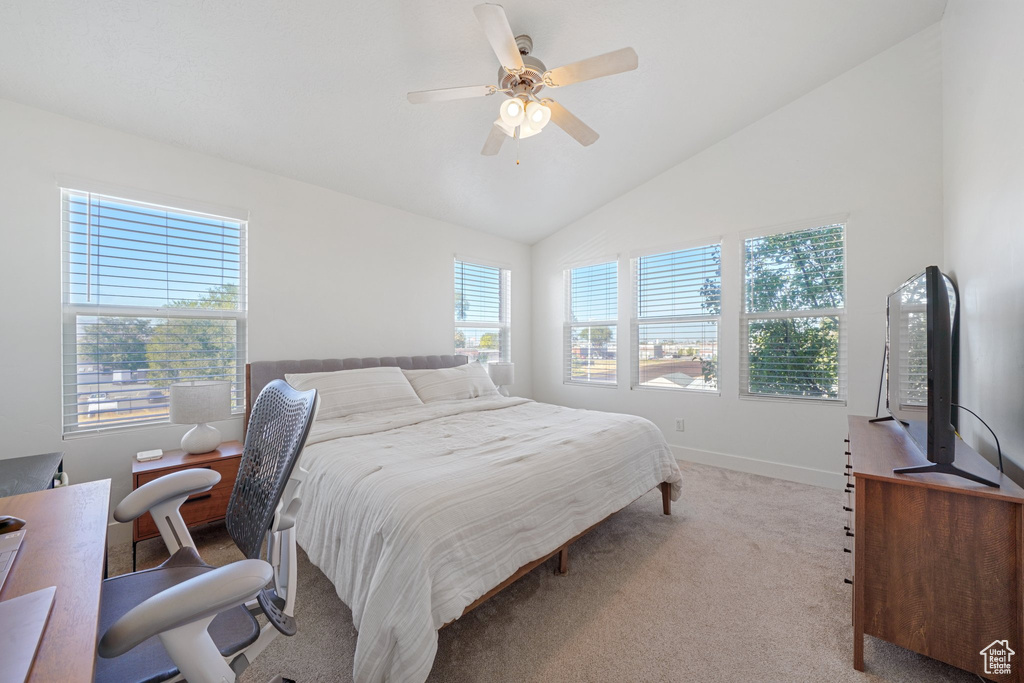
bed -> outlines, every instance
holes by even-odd
[[[312,561],[334,584],[339,597],[352,609],[353,624],[358,632],[353,675],[355,681],[424,681],[432,668],[438,631],[556,554],[560,573],[567,570],[569,546],[585,533],[650,490],[660,487],[665,515],[680,495],[681,472],[658,428],[639,417],[573,409],[495,394],[466,400],[447,400],[316,421],[300,463],[308,471],[297,529],[298,541]],[[270,381],[290,374],[395,366],[408,370],[451,368],[466,364],[465,356],[414,356],[333,360],[254,362],[246,368],[246,405]]]

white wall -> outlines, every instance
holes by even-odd
[[[1016,1],[969,0],[949,2],[943,22],[944,197],[945,203],[946,268],[959,284],[962,301],[962,326],[961,403],[979,413],[999,435],[1004,454],[1015,462],[1006,469],[1020,483],[1024,483],[1024,339],[1024,39],[1024,3]],[[986,430],[967,414],[961,418],[962,435],[994,462],[996,449]]]
[[[113,481],[112,498],[116,501],[130,491],[130,462],[139,449],[175,448],[185,428],[176,426],[151,427],[102,436],[61,440],[61,372],[60,195],[55,177],[67,175],[138,191],[249,210],[248,261],[248,344],[250,360],[451,353],[453,336],[453,254],[507,264],[512,268],[512,353],[518,369],[514,394],[530,395],[530,255],[528,246],[173,147],[0,100],[0,226],[4,247],[0,252],[0,287],[5,301],[0,338],[0,376],[5,381],[0,397],[0,458],[57,450],[66,450],[66,468],[74,482],[110,477]],[[241,418],[221,425],[227,439],[241,434]]]
[[[815,483],[839,485],[847,414],[873,414],[884,342],[886,294],[909,276],[942,259],[942,228],[940,28],[934,25],[608,204],[533,247],[534,398],[579,407],[639,414],[657,423],[680,457]],[[723,235],[723,313],[720,328],[720,396],[629,389],[628,353],[619,354],[619,386],[614,389],[563,384],[561,339],[564,307],[563,268],[570,264],[618,257],[620,265],[620,349],[626,349],[631,288],[625,277],[630,251],[707,243]],[[740,234],[759,228],[847,213],[849,398],[847,407],[739,398]],[[686,418],[686,432],[674,432],[675,417]]]

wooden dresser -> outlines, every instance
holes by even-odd
[[[851,521],[846,540],[853,541],[853,597],[854,669],[864,670],[864,634],[871,635],[995,681],[1024,681],[1024,491],[963,442],[957,440],[956,466],[1001,484],[998,489],[946,474],[893,474],[893,468],[928,463],[925,457],[902,428],[894,422],[870,423],[868,417],[849,417],[848,505]],[[1012,649],[1009,674],[987,673],[984,650],[991,645]]]
[[[170,473],[186,469],[199,468],[213,469],[221,474],[221,481],[210,491],[191,496],[180,508],[186,526],[191,527],[225,519],[227,507],[237,475],[244,446],[236,440],[222,443],[217,450],[203,454],[187,454],[180,450],[165,452],[160,459],[143,462],[133,461],[133,490],[153,480]],[[159,532],[150,514],[146,513],[133,522],[133,571],[134,567],[135,546],[138,542],[159,536]]]

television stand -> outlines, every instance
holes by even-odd
[[[999,484],[960,469],[949,463],[933,463],[928,465],[894,468],[893,472],[899,474],[938,473],[955,475],[982,484],[999,489]]]
[[[868,417],[849,417],[849,485],[845,506],[848,530],[840,531],[852,562],[853,666],[862,672],[865,667],[865,637],[872,636],[960,668],[999,683],[1024,683],[1024,666],[1021,661],[1024,644],[1024,491],[964,442],[957,441],[956,464],[966,472],[1001,484],[997,489],[960,476],[948,476],[926,461],[908,432],[892,421],[871,424]],[[995,675],[986,673],[987,657],[981,652],[1002,640],[1014,653],[1009,673]],[[918,472],[909,476],[898,472],[909,468]]]

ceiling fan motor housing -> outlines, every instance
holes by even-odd
[[[503,67],[499,67],[498,73],[499,83],[499,89],[516,91],[516,86],[525,85],[527,90],[535,94],[541,90],[544,86],[542,74],[548,69],[538,58],[530,56],[533,45],[532,37],[522,33],[515,39],[524,63],[524,71],[518,75],[509,74]],[[505,94],[510,97],[517,96],[517,92],[510,92]],[[521,88],[519,92],[524,92]]]

